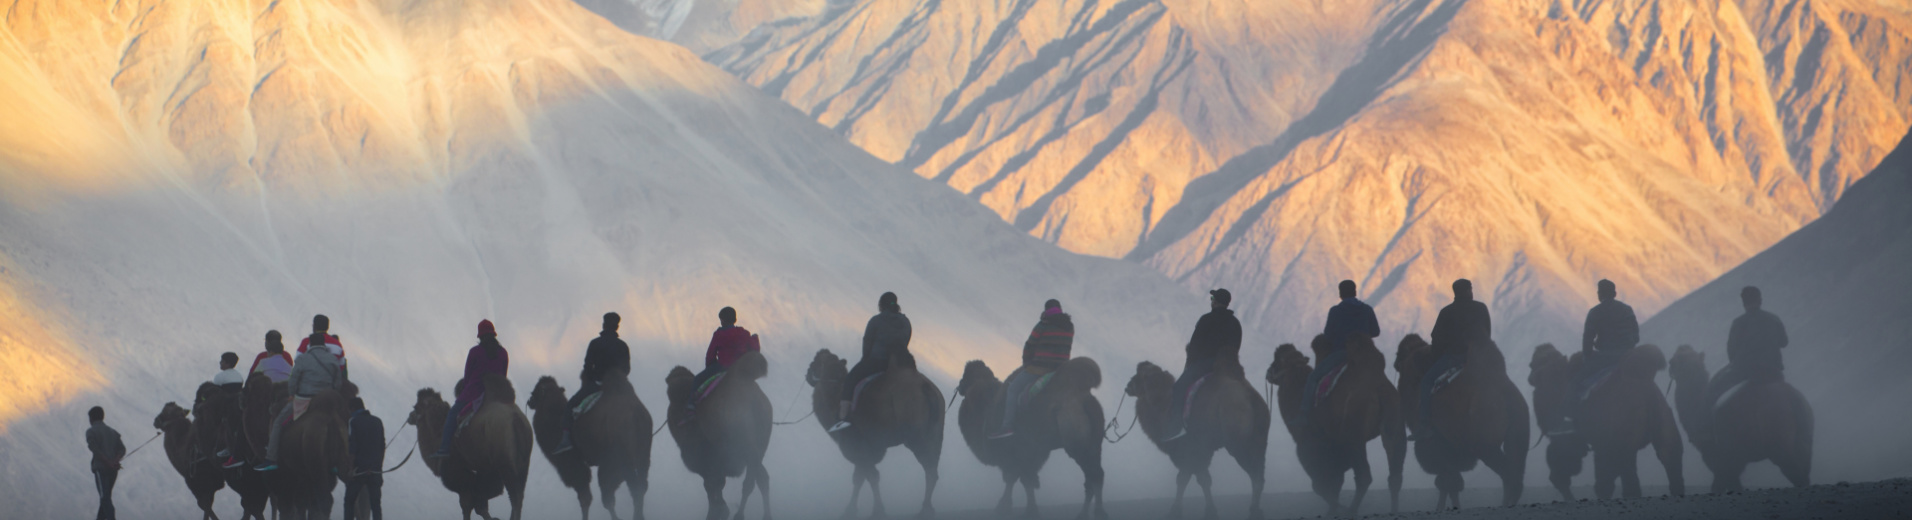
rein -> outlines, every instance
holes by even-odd
[[[811,411],[804,416],[792,421],[773,421],[772,425],[790,425],[799,423],[807,419],[815,413],[814,406]],[[792,398],[785,408],[786,412],[794,407],[801,394],[801,387],[796,391],[792,392]],[[818,380],[821,381],[828,381],[826,380]]]
[[[1127,394],[1125,391],[1119,400],[1116,409],[1116,413],[1105,426],[1102,435],[1105,441],[1111,444],[1118,443],[1125,438],[1132,432],[1139,420],[1139,412],[1133,413],[1131,423],[1126,430],[1112,438],[1108,437],[1110,432],[1119,426],[1119,412],[1126,400]]]
[[[139,451],[161,436],[163,432],[156,432],[154,436],[148,440],[119,458],[120,461],[123,461]]]

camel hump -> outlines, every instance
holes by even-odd
[[[1348,340],[1345,346],[1347,353],[1347,366],[1354,371],[1371,372],[1384,372],[1386,367],[1385,358],[1371,338],[1361,337],[1357,335]]]
[[[1656,345],[1648,344],[1642,344],[1628,351],[1620,361],[1614,375],[1631,379],[1651,379],[1660,371],[1666,369],[1668,365],[1667,358],[1662,349]]]
[[[504,376],[496,374],[486,374],[482,380],[485,389],[484,398],[487,403],[496,403],[515,404],[515,390],[509,379]]]
[[[738,359],[734,365],[729,368],[729,377],[738,377],[748,381],[756,381],[766,376],[768,371],[767,359],[758,350],[746,353]]]
[[[1051,385],[1058,389],[1075,393],[1086,393],[1090,390],[1099,387],[1101,383],[1101,371],[1098,364],[1092,359],[1087,357],[1075,357],[1064,363],[1059,369]]]

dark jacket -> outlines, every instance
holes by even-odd
[[[1345,298],[1341,303],[1331,308],[1329,312],[1323,334],[1329,338],[1332,349],[1345,348],[1346,338],[1358,334],[1365,338],[1374,338],[1380,335],[1378,321],[1372,307],[1355,298]]]
[[[354,472],[370,472],[382,470],[386,447],[382,421],[367,410],[359,410],[352,413],[348,423],[348,444]]]
[[[92,452],[91,470],[97,472],[105,470],[115,469],[120,460],[125,456],[127,451],[118,432],[102,422],[92,422],[90,428],[84,433],[88,448]]]
[[[1241,326],[1231,309],[1218,309],[1202,316],[1198,321],[1190,341],[1186,347],[1187,361],[1186,366],[1193,367],[1227,365],[1225,364],[1239,365],[1239,353],[1242,336]]]
[[[1586,318],[1583,336],[1583,352],[1601,351],[1612,352],[1630,349],[1639,343],[1639,324],[1631,307],[1616,300],[1605,300],[1591,309]]]
[[[628,374],[630,370],[630,354],[628,345],[619,338],[617,333],[606,331],[589,343],[584,359],[584,365],[580,375],[582,381],[600,382],[603,374],[617,370]]]
[[[868,322],[863,336],[862,356],[864,360],[877,361],[886,361],[894,355],[899,353],[907,355],[912,332],[910,321],[903,313],[886,311],[873,316]]]
[[[1057,368],[1070,358],[1074,332],[1072,320],[1068,313],[1043,314],[1023,346],[1022,360],[1024,365],[1042,367],[1050,369]]]
[[[1780,350],[1789,344],[1789,340],[1784,325],[1776,315],[1760,309],[1753,309],[1733,320],[1727,343],[1728,362],[1734,369],[1758,373],[1775,373],[1784,370]]]
[[[1440,311],[1431,333],[1431,351],[1436,358],[1447,356],[1465,357],[1469,344],[1476,341],[1491,340],[1491,320],[1488,308],[1482,302],[1470,299],[1451,303]]]

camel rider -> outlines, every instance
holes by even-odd
[[[281,437],[284,429],[293,419],[296,410],[304,409],[309,400],[325,390],[341,390],[346,382],[344,371],[332,349],[314,348],[298,355],[288,380],[288,388],[294,397],[293,405],[283,407],[281,412],[272,424],[264,462],[254,470],[261,471],[270,471],[278,469],[277,463]],[[323,341],[329,321],[325,315],[316,315],[313,321],[313,337]]]
[[[587,398],[600,390],[603,378],[609,374],[624,374],[627,378],[630,371],[630,361],[629,346],[619,338],[618,333],[621,317],[616,312],[608,312],[603,317],[601,336],[589,341],[580,375],[581,387],[568,401],[566,410],[573,411]],[[559,416],[563,433],[559,446],[552,453],[562,453],[572,449],[573,443],[570,430],[575,413],[564,413]]]
[[[828,433],[839,432],[851,426],[849,418],[856,387],[863,380],[887,369],[892,358],[910,356],[908,346],[912,331],[910,321],[901,311],[894,292],[884,292],[879,299],[879,313],[868,321],[862,341],[862,357],[849,372],[843,384],[839,405],[839,417],[844,418],[828,429]]]
[[[243,392],[244,376],[235,368],[239,361],[238,354],[231,352],[226,352],[221,355],[219,363],[220,371],[212,378],[211,382],[232,397],[231,403],[236,403],[239,395]],[[209,435],[196,442],[196,447],[203,449],[199,453],[210,451],[229,464],[239,462],[232,457],[228,448],[229,442],[225,435]],[[221,433],[228,432],[227,426],[222,424],[214,424],[207,431]],[[204,417],[198,408],[209,403],[199,402],[195,404],[195,416]],[[232,414],[219,414],[222,419]]]
[[[1428,404],[1436,385],[1436,378],[1451,369],[1465,364],[1467,351],[1470,345],[1476,342],[1491,340],[1491,319],[1489,309],[1474,298],[1470,279],[1458,279],[1451,285],[1456,299],[1440,311],[1431,333],[1431,354],[1435,359],[1421,380],[1419,409],[1415,423],[1417,427],[1409,440],[1423,440],[1432,435],[1430,423],[1432,407]]]
[[[1716,405],[1728,390],[1743,383],[1774,381],[1782,378],[1783,364],[1780,350],[1788,345],[1789,339],[1784,325],[1776,315],[1762,309],[1763,299],[1758,287],[1747,286],[1742,289],[1741,298],[1745,312],[1732,321],[1727,342],[1728,363],[1712,378],[1708,388],[1705,404],[1707,411]],[[1708,440],[1710,426],[1688,436]]]
[[[760,344],[757,336],[746,329],[735,325],[737,318],[735,309],[729,307],[725,307],[718,312],[720,327],[714,331],[705,356],[705,368],[693,377],[692,389],[700,389],[713,378],[724,372],[746,353],[760,351]],[[697,402],[694,398],[687,404],[687,408],[694,411]]]
[[[263,373],[274,383],[284,382],[289,378],[293,364],[293,358],[285,350],[281,340],[281,334],[275,330],[271,330],[266,334],[265,343],[265,351],[256,356],[248,374]]]
[[[342,372],[349,375],[349,371],[345,353],[338,335],[319,335],[315,334],[301,340],[297,348],[298,353],[305,353],[313,344],[323,345],[329,349],[337,359]],[[329,320],[325,316],[321,315],[315,317],[315,327],[321,327],[320,320]],[[323,325],[329,328],[329,322]]]
[[[1298,420],[1303,422],[1307,420],[1317,398],[1321,380],[1337,367],[1345,364],[1347,356],[1346,343],[1348,339],[1356,337],[1371,339],[1380,336],[1378,321],[1372,307],[1356,298],[1357,285],[1351,280],[1343,280],[1337,285],[1341,302],[1329,310],[1323,335],[1328,338],[1327,350],[1317,353],[1318,363],[1310,373],[1303,394]]]
[[[1005,389],[1000,426],[991,439],[1007,438],[1014,434],[1013,423],[1024,395],[1030,386],[1046,375],[1052,373],[1069,360],[1073,341],[1074,329],[1070,315],[1063,312],[1059,300],[1051,299],[1045,302],[1043,313],[1023,346],[1022,357],[1022,366],[1009,375],[1004,384]]]
[[[1614,368],[1639,341],[1639,328],[1637,319],[1631,307],[1617,300],[1617,288],[1613,282],[1603,279],[1597,283],[1597,295],[1600,302],[1589,311],[1584,325],[1582,357],[1573,394],[1568,396],[1562,421],[1556,430],[1547,432],[1549,436],[1573,435],[1576,427],[1575,418],[1581,400],[1602,375]]]
[[[460,411],[470,404],[479,401],[484,393],[484,377],[493,374],[503,377],[507,375],[509,360],[508,352],[497,339],[494,324],[488,320],[482,320],[478,326],[479,344],[468,349],[463,378],[443,426],[440,447],[430,458],[443,458],[449,456],[455,439],[460,419]]]
[[[1191,386],[1219,368],[1232,367],[1239,370],[1239,352],[1242,335],[1241,325],[1229,307],[1232,297],[1226,289],[1211,290],[1211,311],[1199,318],[1190,341],[1185,348],[1186,354],[1184,369],[1173,385],[1167,431],[1171,432],[1163,441],[1177,440],[1185,435],[1184,410]]]

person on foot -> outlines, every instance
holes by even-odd
[[[1241,324],[1229,308],[1232,297],[1226,289],[1211,290],[1211,311],[1199,318],[1191,339],[1185,348],[1186,359],[1183,370],[1173,385],[1165,441],[1174,441],[1186,435],[1184,410],[1190,389],[1194,384],[1223,366],[1238,367],[1242,331]]]
[[[870,319],[862,339],[862,353],[860,359],[849,372],[842,386],[839,407],[839,421],[828,429],[828,433],[840,432],[852,425],[849,418],[856,388],[861,381],[885,370],[893,357],[910,356],[908,347],[912,331],[910,321],[901,311],[894,292],[885,292],[879,298],[879,313]]]
[[[1453,368],[1464,365],[1468,347],[1475,342],[1491,340],[1491,318],[1489,310],[1484,303],[1474,300],[1471,280],[1459,279],[1452,283],[1455,300],[1440,311],[1431,333],[1430,352],[1434,359],[1420,383],[1420,407],[1409,440],[1424,440],[1432,436],[1430,399],[1436,385],[1436,377]]]
[[[382,507],[381,500],[383,479],[381,470],[386,448],[382,421],[367,410],[362,399],[354,397],[350,401],[351,416],[348,421],[348,451],[353,464],[352,472],[345,479],[346,488],[344,496],[344,520],[354,520],[356,513],[356,505],[360,496],[367,498],[371,520],[382,520]]]
[[[1758,287],[1746,286],[1741,290],[1741,300],[1745,312],[1732,321],[1727,341],[1728,363],[1709,381],[1704,408],[1708,410],[1715,406],[1728,390],[1743,383],[1772,381],[1783,379],[1783,362],[1781,351],[1790,342],[1783,322],[1773,313],[1763,310],[1763,297]],[[1699,442],[1711,441],[1710,414],[1706,414],[1707,419],[1701,423],[1706,426],[1688,435]]]
[[[114,429],[104,423],[104,412],[102,407],[96,406],[88,410],[90,428],[84,433],[88,448],[92,455],[91,462],[91,469],[94,475],[96,488],[100,498],[96,520],[115,520],[116,513],[112,498],[112,492],[121,468],[121,460],[128,452],[122,441],[120,434]]]
[[[313,348],[297,355],[288,381],[288,388],[294,397],[292,405],[283,407],[281,412],[272,424],[266,449],[265,461],[254,470],[261,471],[272,471],[278,469],[278,456],[283,429],[292,421],[295,410],[303,409],[311,399],[326,390],[338,391],[343,389],[346,380],[338,358],[330,348]],[[313,333],[308,339],[323,344],[330,321],[325,315],[316,315],[313,320]]]
[[[441,442],[437,450],[429,457],[441,459],[450,455],[459,424],[460,412],[468,405],[479,401],[484,393],[484,377],[493,374],[503,377],[507,375],[509,360],[508,352],[497,339],[494,324],[488,320],[482,320],[478,326],[479,344],[468,349],[462,383],[443,425]]]
[[[603,317],[601,335],[589,342],[580,374],[580,389],[568,400],[566,412],[559,416],[563,433],[558,447],[553,453],[565,453],[573,448],[571,429],[576,408],[587,398],[601,389],[603,378],[611,374],[623,374],[627,377],[630,370],[630,359],[629,346],[619,338],[618,332],[621,316],[614,312],[607,312]]]
[[[1022,366],[1011,373],[1005,381],[1005,392],[1003,397],[1001,423],[990,439],[1006,438],[1014,435],[1013,425],[1020,405],[1031,385],[1046,375],[1052,373],[1070,358],[1074,332],[1071,316],[1063,311],[1059,300],[1051,299],[1045,302],[1044,309],[1022,349]]]
[[[265,336],[265,351],[257,355],[247,374],[262,373],[275,383],[285,382],[289,378],[294,361],[291,355],[286,352],[279,331],[271,330]]]
[[[1338,367],[1346,363],[1346,342],[1354,338],[1372,339],[1380,335],[1378,321],[1372,307],[1356,298],[1357,286],[1352,280],[1343,280],[1337,285],[1341,302],[1329,310],[1323,334],[1328,340],[1325,351],[1317,353],[1318,362],[1308,376],[1297,421],[1306,423],[1317,400],[1321,380]]]
[[[1617,300],[1617,287],[1612,281],[1602,279],[1597,284],[1597,296],[1600,302],[1588,312],[1583,329],[1582,361],[1576,374],[1575,392],[1568,396],[1562,420],[1553,431],[1546,432],[1552,436],[1564,436],[1576,433],[1576,416],[1581,401],[1604,372],[1613,369],[1639,341],[1639,327],[1637,319],[1631,307]]]
[[[720,327],[714,331],[705,356],[705,368],[694,376],[691,388],[701,390],[708,381],[726,371],[746,353],[760,351],[759,338],[746,329],[735,325],[737,318],[736,311],[730,307],[725,307],[718,312]],[[688,409],[694,410],[697,402],[694,398],[687,405]]]

